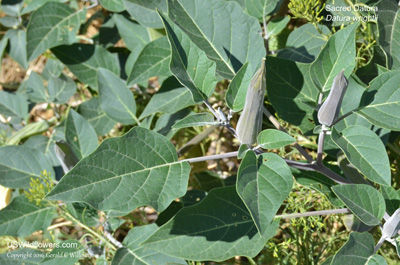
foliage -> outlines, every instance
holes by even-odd
[[[114,264],[303,264],[397,264],[399,259],[400,199],[400,119],[399,6],[395,0],[366,1],[274,0],[100,0],[96,1],[60,0],[2,0],[1,4],[0,151],[0,251],[0,264]]]

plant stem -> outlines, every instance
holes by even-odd
[[[346,213],[350,213],[350,210],[346,208],[344,208],[340,209],[324,210],[318,211],[314,211],[302,213],[289,214],[283,215],[276,215],[275,218],[289,219],[306,217],[313,216],[325,215],[334,214]]]
[[[251,265],[257,265],[257,263],[250,257],[246,257]]]
[[[263,106],[263,112],[264,114],[271,122],[276,128],[286,133],[288,132],[280,125],[280,124],[278,120],[276,120],[274,116]],[[306,160],[310,163],[314,162],[313,158],[308,154],[306,150],[305,150],[296,142],[293,146],[304,156]]]
[[[111,250],[116,251],[116,247],[112,244],[111,245],[110,241],[105,238],[89,227],[82,223],[68,212],[67,210],[63,209],[62,209],[65,215],[69,218],[79,226],[83,228],[95,237],[96,237],[102,241],[106,242],[106,243]]]
[[[322,157],[323,159],[323,151],[324,141],[326,133],[326,131],[324,127],[324,125],[322,125],[322,130],[319,134],[318,142],[317,157],[316,164],[319,166],[323,166]]]
[[[191,163],[201,162],[209,160],[220,159],[232,157],[236,157],[238,155],[238,151],[234,151],[236,152],[231,152],[222,154],[199,157],[180,160],[183,161]]]

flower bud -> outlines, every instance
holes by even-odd
[[[327,98],[319,109],[318,112],[318,117],[319,123],[325,125],[329,127],[332,126],[337,119],[339,115],[343,97],[346,91],[348,85],[348,81],[344,75],[344,69],[334,78],[330,92]]]
[[[255,74],[252,79],[248,88],[245,101],[244,108],[238,122],[236,130],[239,139],[242,144],[252,145],[256,143],[257,137],[262,129],[263,111],[263,107],[266,84],[265,73],[265,59],[262,60],[261,66]]]

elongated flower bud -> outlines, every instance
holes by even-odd
[[[344,70],[342,70],[334,79],[329,95],[320,108],[318,112],[318,119],[320,123],[329,127],[336,121],[339,115],[343,97],[346,91],[348,85],[348,81],[344,75]]]
[[[263,105],[266,85],[265,72],[265,59],[262,60],[261,66],[257,72],[256,72],[251,81],[249,87],[247,91],[244,108],[238,122],[236,130],[239,138],[242,144],[252,145],[256,143],[257,137],[262,129],[263,111]]]

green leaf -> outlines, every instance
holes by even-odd
[[[165,27],[170,44],[172,53],[171,54],[170,70],[179,81],[181,83],[190,90],[194,101],[206,100],[213,93],[217,81],[215,77],[216,64],[208,58],[205,53],[196,46],[183,31],[167,18],[159,12]]]
[[[118,75],[120,74],[120,68],[116,53],[112,54],[104,48],[100,46],[87,44],[76,43],[69,46],[60,46],[52,49],[52,51],[60,61],[64,63],[75,76],[82,82],[88,85],[96,91],[98,88],[97,73],[99,68],[104,68],[109,70]]]
[[[42,76],[45,80],[49,80],[51,76],[52,77],[56,77],[54,78],[60,77],[65,66],[63,63],[62,63],[57,59],[53,59],[47,58],[46,65],[45,63],[45,68],[43,69]]]
[[[7,119],[7,117],[11,117],[11,123],[17,123],[28,116],[28,103],[24,95],[20,93],[11,93],[4,91],[0,91],[0,114],[4,115]]]
[[[31,1],[27,1],[26,5],[22,10],[21,15],[23,15],[31,12],[36,10],[48,2],[67,2],[64,0],[33,0]],[[24,2],[23,0],[22,2]]]
[[[154,113],[160,112],[165,113],[174,113],[189,106],[195,105],[197,103],[193,101],[190,91],[187,88],[182,86],[176,79],[175,77],[170,77],[163,82],[160,89],[157,93],[153,95],[138,119],[142,119]]]
[[[65,202],[74,202],[78,201],[85,202],[100,210],[114,210],[127,213],[140,206],[149,205],[158,211],[164,210],[174,199],[185,194],[191,166],[186,162],[179,162],[175,148],[166,138],[152,131],[139,127],[135,127],[123,136],[104,140],[94,152],[80,161],[69,173],[65,175],[51,192],[46,197],[51,200],[61,200]]]
[[[116,23],[118,31],[125,43],[127,48],[133,52],[140,52],[151,40],[150,34],[147,28],[130,20],[122,15],[118,14],[114,14],[113,19]]]
[[[143,49],[136,60],[131,72],[127,80],[128,85],[131,85],[146,81],[150,78],[156,76],[170,76],[171,74],[169,68],[170,57],[171,53],[170,51],[167,37],[163,37],[158,39],[147,44]]]
[[[310,67],[309,64],[304,64],[274,57],[267,57],[266,64],[266,85],[268,97],[273,107],[278,113],[279,117],[288,122],[299,127],[305,133],[312,130],[316,125],[311,121],[313,118],[314,109],[310,106],[310,102],[314,103],[318,96],[318,91],[312,82],[309,72]]]
[[[41,103],[50,101],[48,93],[43,83],[43,81],[41,77],[38,73],[32,71],[27,80],[22,83],[22,84],[18,90],[22,93],[26,94],[30,101],[37,103]]]
[[[121,12],[125,10],[125,6],[124,5],[123,0],[100,0],[100,4],[106,9],[112,12]]]
[[[123,243],[125,248],[119,248],[116,253],[113,260],[112,265],[123,265],[127,264],[138,265],[169,264],[187,264],[185,260],[168,256],[159,252],[149,249],[145,247],[141,246],[141,243],[147,240],[157,229],[157,224],[149,224],[151,225],[138,226],[130,230],[128,234],[124,239]]]
[[[389,186],[381,185],[381,188],[380,186],[381,193],[385,201],[386,209],[386,210],[390,216],[391,215],[399,208],[400,208],[400,196],[396,190],[393,187]]]
[[[225,96],[226,102],[230,109],[236,112],[240,111],[244,108],[245,100],[248,88],[250,84],[253,74],[252,70],[248,63],[245,63],[240,69],[229,84],[228,89]]]
[[[296,140],[288,134],[278,130],[272,129],[266,129],[261,132],[258,136],[257,140],[257,144],[261,146],[262,148],[267,149],[274,149],[286,146],[295,142],[296,142]]]
[[[23,146],[2,146],[0,149],[0,157],[2,157],[0,164],[0,185],[11,188],[29,188],[30,178],[36,178],[40,177],[40,171],[46,170],[53,176],[55,175],[52,166],[46,157],[40,151]]]
[[[20,12],[23,6],[24,2],[23,0],[17,0],[19,1],[13,0],[4,0],[1,2],[1,6],[2,12],[3,12],[10,16],[16,17],[20,16]]]
[[[44,207],[38,206],[34,203],[29,201],[25,196],[18,196],[5,208],[0,211],[0,235],[14,236],[17,237],[27,236],[31,234],[36,231],[46,229],[50,225],[55,214],[55,208],[51,206]]]
[[[275,215],[290,192],[293,184],[293,178],[290,170],[286,163],[277,155],[270,153],[263,154],[257,157],[253,151],[247,151],[239,167],[236,188],[239,195],[245,204],[251,215],[257,227],[258,231],[262,234],[268,230]]]
[[[125,7],[130,15],[142,25],[146,27],[153,28],[162,28],[163,25],[155,9],[165,12],[167,11],[167,5],[166,0],[124,0]]]
[[[50,97],[50,102],[53,102],[59,104],[67,103],[68,100],[73,96],[76,91],[76,85],[74,81],[70,78],[63,74],[59,77],[55,77],[51,76],[49,79],[47,88],[49,97]]]
[[[82,222],[84,224],[88,226],[95,226],[99,224],[99,216],[97,210],[85,203],[72,203],[66,205],[67,210],[76,218]]]
[[[207,192],[214,188],[221,187],[225,186],[223,180],[222,176],[216,172],[208,170],[200,172],[194,174],[194,178],[196,182],[200,187],[200,189],[201,189]]]
[[[211,260],[216,261],[223,261],[235,256],[255,257],[265,245],[268,240],[275,235],[279,222],[275,221],[269,225],[268,229],[261,236],[257,231],[257,229],[247,209],[236,192],[235,187],[231,187],[215,188],[208,193],[207,197],[197,204],[191,207],[186,207],[179,211],[171,220],[161,227],[145,241],[142,245],[148,248],[173,256],[195,261]]]
[[[86,101],[79,105],[78,112],[83,117],[87,120],[96,131],[97,135],[102,136],[110,132],[110,131],[116,124],[116,122],[107,116],[105,112],[101,109],[99,97],[94,97],[87,101]]]
[[[262,21],[265,16],[271,15],[276,11],[277,11],[283,1],[281,0],[245,0],[245,6],[248,13],[252,16],[256,17],[258,20]]]
[[[136,115],[136,104],[133,93],[130,90],[126,85],[125,82],[112,72],[106,69],[98,69],[99,94],[100,104],[104,112],[110,117],[114,120],[122,123],[127,125],[136,123],[138,121]]]
[[[215,121],[213,115],[209,113],[192,113],[184,118],[177,121],[175,123],[172,127],[172,128],[177,129],[189,127],[198,126],[214,125],[218,125],[218,122]]]
[[[95,131],[88,121],[87,121],[80,115],[72,109],[70,109],[68,115],[66,123],[66,130],[65,132],[67,143],[69,143],[74,153],[77,155],[78,159],[82,159],[84,157],[88,155],[98,146],[98,142],[97,135]]]
[[[179,111],[175,113],[169,114],[168,113],[161,115],[158,119],[153,129],[155,131],[165,136],[169,139],[173,138],[171,137],[180,129],[173,129],[172,127],[176,121],[182,119],[191,113],[190,109],[186,108]]]
[[[371,234],[367,232],[363,233],[353,232],[350,235],[349,239],[335,255],[331,261],[330,265],[365,265],[369,257],[374,254],[374,240]]]
[[[370,130],[361,126],[356,125],[348,127],[341,132],[340,133],[334,128],[331,135],[333,140],[345,154],[349,161],[370,180],[383,185],[390,185],[391,181],[391,176],[389,160],[384,145],[378,136]]]
[[[31,61],[48,49],[54,47],[65,44],[72,44],[75,40],[77,31],[86,18],[86,9],[83,9],[76,12],[66,4],[55,2],[48,2],[32,14],[29,20],[29,23],[27,27],[27,48],[28,60]]]
[[[385,203],[384,199],[380,193],[374,187],[364,184],[349,184],[345,185],[338,185],[331,188],[335,193],[345,204],[349,209],[355,215],[364,223],[371,226],[380,224],[381,219],[382,219],[385,212]]]
[[[168,14],[170,19],[181,28],[198,47],[205,52],[208,58],[216,62],[216,70],[219,75],[227,79],[232,79],[237,71],[247,62],[252,66],[252,74],[254,74],[260,66],[261,60],[266,54],[263,40],[258,32],[261,30],[259,22],[253,17],[248,16],[237,3],[230,1],[206,0],[168,0]],[[241,33],[238,39],[237,32]]]
[[[10,48],[9,54],[17,63],[25,69],[29,68],[28,67],[26,45],[26,33],[24,30],[20,29],[10,29],[6,32],[5,37],[9,38]]]
[[[354,23],[339,31],[332,36],[330,38],[316,60],[310,65],[310,75],[316,85],[320,91],[325,92],[330,90],[334,79],[344,68],[345,70],[344,74],[348,77],[352,72],[356,62],[355,59],[356,56],[355,33],[359,23]]]
[[[286,43],[286,48],[278,52],[277,56],[286,59],[299,62],[305,63],[309,63],[313,62],[315,58],[320,54],[321,48],[325,45],[326,41],[318,31],[312,24],[305,24],[300,27],[295,29],[289,36]],[[324,34],[328,35],[330,31],[328,27],[324,25],[317,25]]]
[[[376,7],[378,9],[377,13],[377,17],[379,36],[378,42],[385,52],[387,56],[387,69],[400,69],[400,29],[399,31],[400,23],[400,10],[397,1],[391,0],[387,0],[385,1],[379,1]]]
[[[282,30],[286,27],[290,20],[290,17],[288,16],[284,16],[286,17],[277,17],[268,22],[267,27],[267,38],[270,38],[271,36],[279,34]]]
[[[364,265],[387,265],[387,263],[384,257],[381,256],[377,254],[373,254],[375,255],[370,256],[366,264]]]
[[[380,75],[371,82],[364,94],[360,104],[360,109],[356,112],[364,117],[373,124],[391,130],[400,131],[400,117],[393,114],[400,112],[400,71],[390,71]]]
[[[53,167],[60,166],[60,163],[57,158],[55,153],[54,140],[43,135],[34,135],[36,136],[29,137],[27,141],[23,144],[26,148],[27,147],[41,151],[47,158],[52,165]]]

